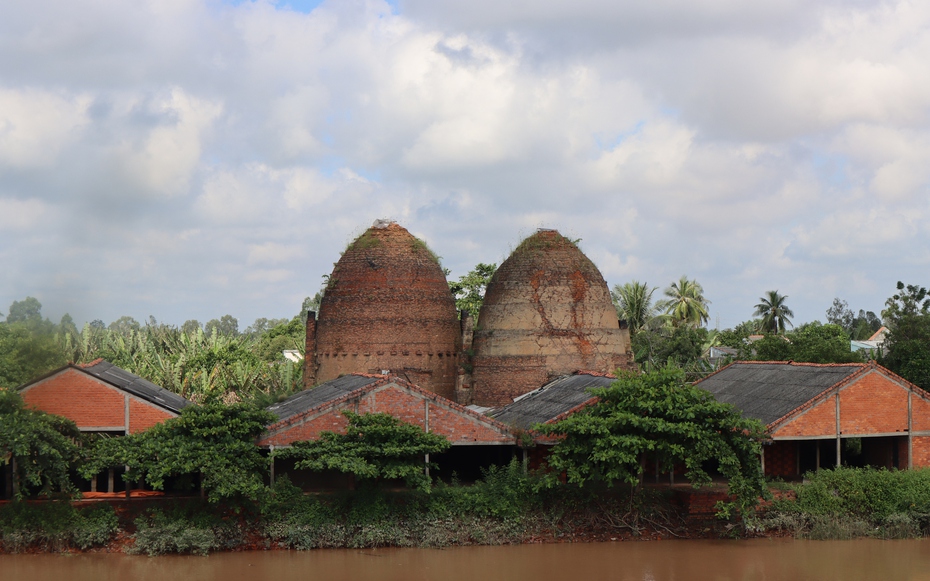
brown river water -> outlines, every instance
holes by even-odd
[[[214,579],[224,581],[352,580],[443,581],[475,580],[482,581],[595,581],[599,580],[676,581],[886,580],[891,581],[930,580],[930,540],[797,541],[784,538],[736,541],[668,541],[530,545],[495,547],[462,547],[437,549],[320,550],[303,552],[281,551],[214,554],[208,557],[180,556],[149,557],[114,554],[47,555],[0,555],[0,581],[16,581],[181,581]]]

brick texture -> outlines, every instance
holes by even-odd
[[[260,445],[284,446],[296,441],[317,439],[322,431],[344,433],[347,422],[341,411],[348,410],[360,413],[387,413],[405,422],[425,428],[428,420],[430,432],[444,435],[453,445],[480,444],[514,444],[514,438],[507,426],[465,408],[451,401],[411,385],[394,381],[358,389],[346,399],[311,410],[300,416],[272,425],[259,441]]]
[[[777,441],[770,445],[764,447],[765,473],[766,476],[780,477],[790,477],[796,475],[797,471],[798,451],[796,441]]]
[[[632,366],[629,331],[620,327],[607,285],[597,267],[570,241],[554,230],[541,230],[525,240],[498,269],[489,285],[474,334],[473,380],[471,402],[481,405],[499,405],[509,403],[513,397],[537,388],[551,378],[581,370],[608,372]]]
[[[35,409],[65,417],[75,422],[79,428],[104,427],[124,429],[125,423],[125,405],[124,392],[116,387],[109,385],[79,370],[69,367],[50,377],[29,386],[20,393],[26,404]]]
[[[862,376],[850,385],[840,390],[840,410],[841,430],[844,435],[897,432],[906,433],[908,428],[908,390],[877,371],[871,371]]]
[[[66,417],[74,422],[81,430],[105,428],[125,431],[126,407],[127,399],[129,404],[129,429],[133,434],[142,431],[177,415],[146,401],[141,400],[74,367],[69,367],[49,377],[28,386],[20,392],[26,404],[34,409]]]
[[[836,435],[836,424],[835,401],[834,397],[830,396],[813,407],[803,412],[794,419],[777,428],[773,433],[773,437],[807,436],[808,437],[828,435]]]
[[[307,387],[350,373],[380,373],[385,370],[447,398],[453,398],[458,373],[461,331],[454,301],[439,263],[424,244],[399,225],[393,224],[371,227],[350,245],[335,266],[315,324],[315,337],[308,328],[305,381]]]
[[[930,436],[915,436],[913,439],[913,467],[916,468],[930,467]]]

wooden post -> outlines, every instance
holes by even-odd
[[[205,498],[204,477],[204,473],[201,471],[199,474],[199,478],[200,498],[203,499]]]
[[[126,488],[125,489],[125,498],[130,500],[131,496],[131,483],[128,479],[124,478]],[[125,472],[128,473],[129,471],[129,465],[125,466]]]
[[[91,479],[90,483],[91,489],[90,491],[95,493],[96,491],[97,493],[97,484],[98,476],[94,475]]]
[[[821,466],[821,449],[820,440],[815,440],[816,444],[816,451],[815,455],[816,459],[816,470],[820,471],[819,470]]]
[[[108,468],[108,486],[107,493],[114,493],[115,483],[115,472],[113,468]]]
[[[761,451],[760,457],[762,473],[762,474],[764,478],[765,472],[765,446],[762,446]]]

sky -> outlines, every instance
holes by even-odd
[[[340,0],[242,1],[196,0],[36,0],[2,3],[0,14],[0,313],[25,296],[37,297],[53,322],[67,312],[79,323],[129,316],[174,324],[232,314],[244,328],[257,318],[292,317],[317,290],[348,242],[381,217],[395,220],[428,243],[456,279],[479,262],[502,262],[522,238],[545,226],[577,239],[611,285],[638,280],[663,289],[684,275],[701,283],[711,304],[709,327],[728,328],[748,319],[766,290],[785,294],[796,324],[822,319],[835,296],[857,309],[880,311],[897,283],[930,285],[930,2],[755,0],[552,1]]]

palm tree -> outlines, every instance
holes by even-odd
[[[635,335],[655,314],[655,309],[652,303],[652,296],[657,287],[650,287],[644,282],[633,281],[620,285],[614,285],[611,295],[617,310],[618,318],[627,321],[631,335]]]
[[[794,316],[793,312],[785,303],[787,296],[780,295],[777,290],[772,291],[767,291],[766,296],[760,298],[760,303],[755,306],[754,316],[762,316],[761,330],[777,334],[783,333],[788,326],[793,326],[789,318]]]
[[[657,303],[656,307],[665,312],[674,326],[685,325],[699,327],[709,319],[707,307],[710,303],[703,295],[703,288],[696,280],[689,280],[686,276],[682,276],[678,282],[672,284],[664,290],[664,294],[667,298]]]

